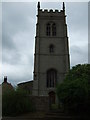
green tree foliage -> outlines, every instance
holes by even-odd
[[[66,76],[66,79],[65,77],[64,82],[59,85],[58,84],[57,90],[57,94],[60,102],[63,103],[64,107],[64,109],[68,110],[69,112],[72,111],[75,113],[78,112],[76,113],[81,113],[87,111],[89,112],[90,110],[90,79],[89,81],[90,77],[90,64],[86,64],[80,65],[80,64],[73,67],[72,68],[68,73]]]
[[[28,112],[33,111],[33,107],[31,102],[28,96],[28,93],[24,90],[18,88],[15,90],[10,90],[12,91],[8,90],[10,91],[4,91],[2,97],[2,112],[3,116],[13,116],[24,113]]]

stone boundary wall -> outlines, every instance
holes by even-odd
[[[29,96],[30,100],[34,106],[37,112],[38,111],[48,111],[49,109],[49,97],[47,96]]]

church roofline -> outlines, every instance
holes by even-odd
[[[34,81],[32,80],[28,80],[30,81],[25,81],[17,84],[17,85],[21,85],[29,83],[32,83]]]

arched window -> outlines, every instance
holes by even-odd
[[[50,36],[51,32],[51,30],[50,23],[48,23],[46,27],[46,35],[49,36]]]
[[[52,25],[52,36],[56,36],[56,24],[54,22]]]
[[[46,35],[49,36],[56,36],[56,24],[55,23],[51,21],[51,23],[50,21],[47,25],[46,23]]]
[[[55,87],[57,78],[57,74],[56,70],[52,69],[51,69],[47,71],[47,87]]]
[[[54,52],[54,45],[51,44],[49,47],[49,52],[52,53]]]

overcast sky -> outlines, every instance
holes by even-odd
[[[90,1],[88,4],[88,62],[90,65]]]
[[[2,7],[2,58],[3,62],[2,71],[2,76],[8,76],[8,81],[15,85],[18,83],[25,81],[31,80],[33,79],[33,75],[34,49],[34,45],[36,30],[36,22],[37,6],[37,2],[11,2],[3,2]],[[70,59],[70,63],[71,67],[77,64],[89,63],[88,62],[88,3],[83,2],[75,3],[77,2],[71,3],[67,2],[69,3],[65,3],[66,9],[67,21],[68,31],[69,43]],[[48,9],[52,8],[53,9],[57,9],[61,10],[62,8],[62,3],[55,2],[42,2],[41,4],[41,8],[44,9],[48,8]]]

